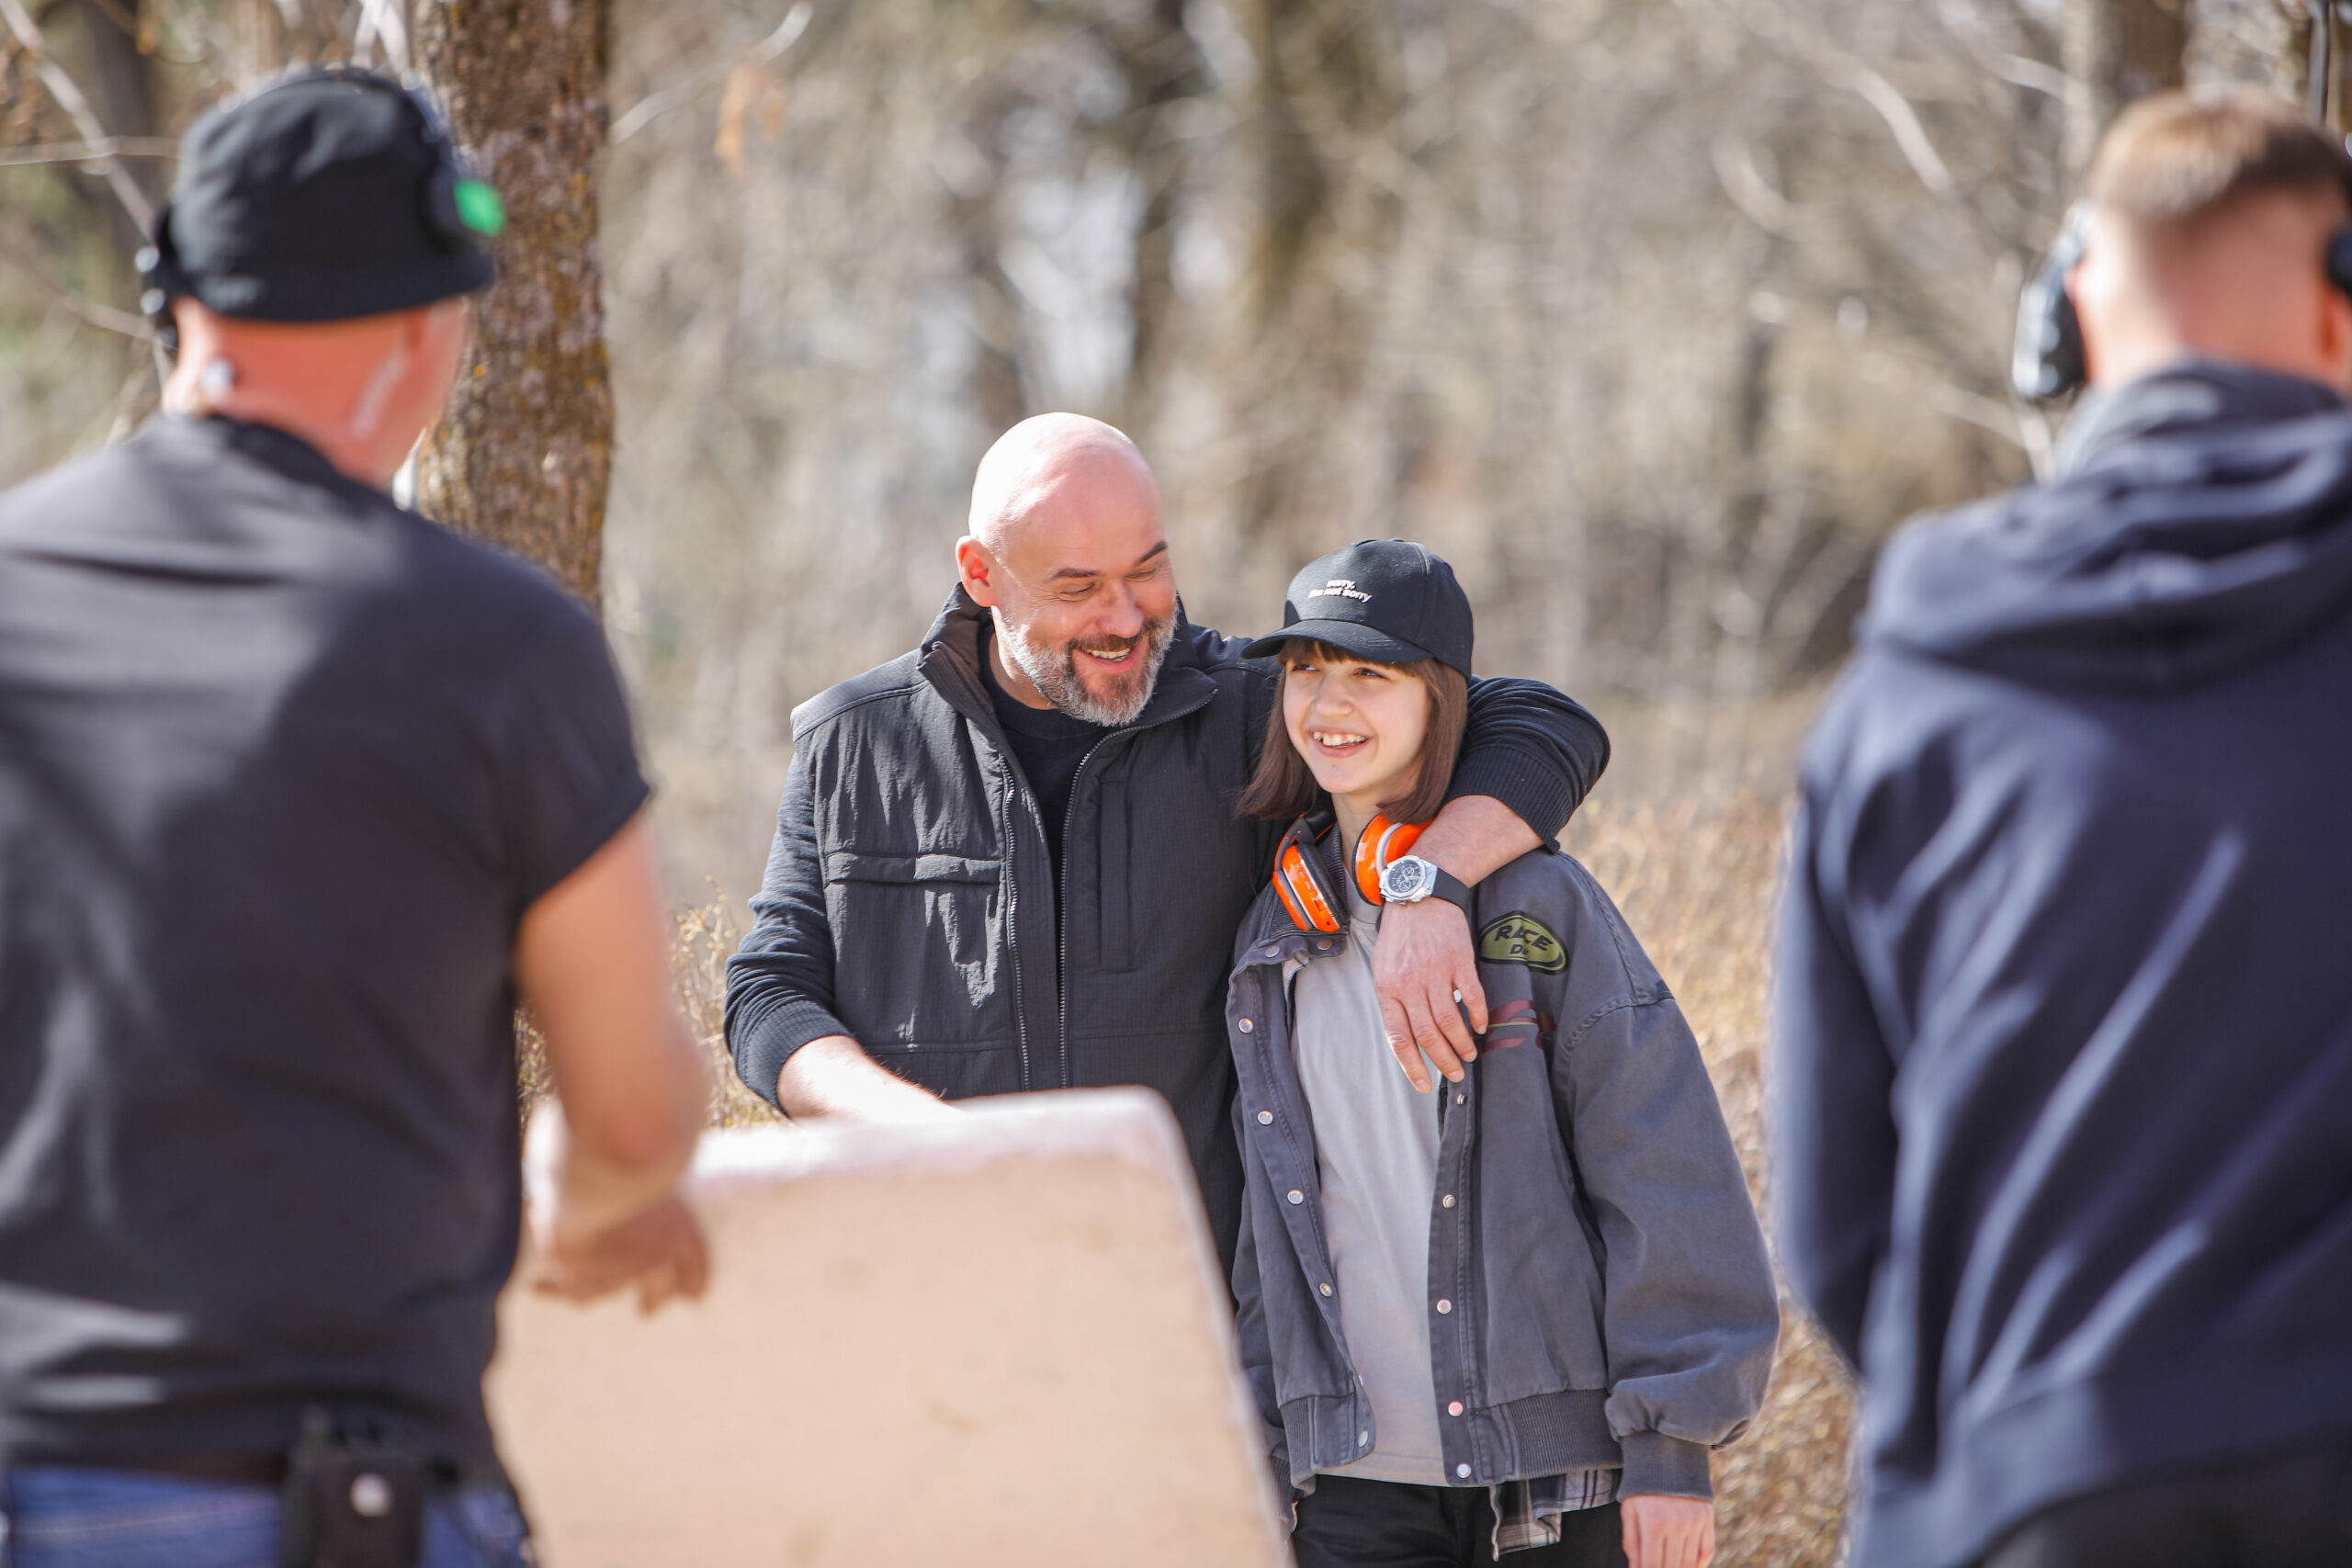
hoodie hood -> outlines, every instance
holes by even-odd
[[[1859,634],[1861,642],[2035,682],[2160,692],[2219,679],[2282,653],[2352,606],[2352,409],[2317,382],[2195,359],[2086,398],[2068,426],[2055,480],[1920,521],[1900,532],[1883,552]]]

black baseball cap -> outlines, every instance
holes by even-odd
[[[1431,658],[1470,676],[1474,637],[1473,611],[1449,564],[1420,545],[1402,540],[1363,540],[1320,558],[1301,570],[1292,581],[1284,604],[1283,631],[1253,641],[1244,651],[1246,657],[1272,656],[1292,639],[1314,639],[1369,661],[1401,664]]]
[[[334,66],[300,69],[205,111],[184,138],[178,181],[141,263],[151,290],[145,303],[153,314],[175,297],[188,296],[224,316],[286,322],[334,321],[409,309],[487,288],[496,276],[485,241],[504,228],[504,212],[494,188],[465,173],[438,112],[424,92],[368,70]]]

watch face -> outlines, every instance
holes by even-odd
[[[1384,870],[1380,882],[1384,901],[1402,903],[1417,902],[1426,897],[1435,883],[1435,866],[1418,856],[1406,856],[1392,863]]]

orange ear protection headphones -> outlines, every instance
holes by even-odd
[[[1278,850],[1273,886],[1289,916],[1301,930],[1334,933],[1343,929],[1339,911],[1343,902],[1326,880],[1327,868],[1320,844],[1335,824],[1329,814],[1303,817],[1289,830]],[[1371,905],[1381,906],[1380,875],[1391,863],[1408,853],[1429,824],[1394,822],[1385,815],[1376,816],[1359,838],[1353,858],[1353,872],[1359,894]]]

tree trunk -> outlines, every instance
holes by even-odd
[[[2317,47],[2316,28],[2323,24],[2330,28],[2328,54],[2329,80],[2326,102],[2317,106],[2326,125],[2341,134],[2352,126],[2352,28],[2334,5],[2324,8],[2334,16],[2324,21],[2316,18],[2301,29],[2306,100],[2312,96],[2310,91],[2311,52]],[[2312,9],[2316,13],[2323,8],[2314,1]]]
[[[508,212],[508,229],[494,243],[501,280],[477,302],[474,337],[452,407],[418,457],[416,498],[420,511],[533,561],[592,605],[598,600],[603,522],[612,454],[614,416],[602,307],[596,217],[599,161],[605,141],[606,17],[604,0],[424,0],[417,14],[415,61],[444,98],[457,141],[470,150],[477,172],[498,186]]]
[[[2188,0],[2067,0],[2063,47],[2069,88],[2065,151],[2067,168],[2077,180],[2086,171],[2100,137],[2119,112],[2131,101],[2183,84],[2188,26]]]
[[[1157,407],[1177,303],[1173,265],[1179,206],[1190,171],[1189,139],[1181,132],[1174,108],[1205,91],[1206,82],[1198,48],[1183,23],[1184,0],[1152,0],[1130,19],[1107,7],[1103,36],[1129,91],[1129,107],[1117,135],[1143,198],[1131,243],[1129,365],[1119,409],[1130,434],[1145,440]]]
[[[1233,11],[1259,66],[1245,133],[1255,168],[1252,227],[1241,288],[1241,364],[1229,373],[1243,460],[1235,502],[1238,530],[1253,544],[1295,565],[1328,549],[1339,455],[1328,443],[1333,423],[1362,389],[1381,284],[1396,243],[1396,199],[1363,172],[1362,152],[1376,144],[1397,109],[1397,64],[1378,9],[1322,0],[1241,0]]]

